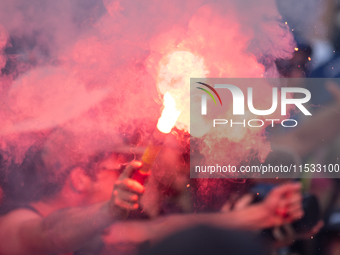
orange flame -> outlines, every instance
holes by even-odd
[[[160,132],[164,133],[170,133],[171,130],[176,123],[177,120],[181,112],[177,110],[175,101],[173,97],[167,91],[164,96],[164,104],[163,102],[164,108],[162,114],[158,121],[157,127]]]

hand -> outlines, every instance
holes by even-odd
[[[118,220],[126,218],[129,212],[129,211],[137,209],[139,206],[139,201],[141,196],[144,192],[144,187],[138,182],[130,178],[134,171],[138,170],[142,165],[142,163],[138,161],[133,161],[127,166],[115,184],[111,199],[109,203],[110,213],[113,215],[114,219],[118,219]]]
[[[267,214],[268,226],[280,226],[284,224],[290,223],[301,218],[304,214],[302,207],[302,203],[301,184],[299,183],[287,183],[282,185],[275,188],[269,193],[264,201],[260,203],[262,207]]]
[[[323,221],[321,219],[311,230],[305,233],[301,233],[301,234],[296,233],[291,224],[287,224],[282,226],[283,230],[279,227],[275,227],[272,231],[273,235],[276,240],[275,246],[279,248],[280,247],[288,246],[292,244],[294,241],[303,239],[307,239],[311,238],[320,231],[320,230],[324,225]]]

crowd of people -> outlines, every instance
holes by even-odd
[[[220,254],[335,255],[340,253],[340,199],[340,183],[337,177],[326,175],[322,178],[306,178],[302,175],[294,179],[247,179],[237,182],[232,179],[190,179],[190,134],[174,128],[162,147],[151,170],[151,174],[145,183],[138,182],[133,176],[143,165],[142,156],[146,148],[149,134],[143,134],[143,142],[137,143],[133,141],[138,133],[138,123],[127,129],[123,126],[110,133],[110,123],[104,128],[99,125],[94,129],[72,128],[79,119],[39,130],[20,132],[0,139],[0,254],[8,255],[65,254],[141,254]],[[294,163],[329,164],[339,164],[340,92],[338,78],[340,74],[338,36],[338,19],[340,7],[334,1],[323,0],[324,8],[319,8],[317,3],[311,10],[325,13],[325,20],[319,12],[313,22],[323,25],[310,29],[310,18],[304,19],[290,10],[295,1],[276,1],[285,22],[291,28],[298,43],[290,60],[277,59],[275,63],[280,77],[291,78],[334,78],[317,86],[307,82],[304,86],[312,93],[312,119],[302,116],[297,112],[290,117],[299,120],[299,126],[289,131],[283,128],[268,129],[266,134],[273,150],[266,160],[289,160]],[[1,70],[1,75],[13,72],[14,59],[8,58],[5,68]],[[305,0],[296,10],[304,9]],[[14,158],[20,153],[20,161]]]
[[[264,229],[285,226],[303,217],[301,183],[283,183],[272,189],[262,202],[251,204],[252,197],[247,193],[232,204],[224,196],[219,198],[224,204],[217,210],[213,208],[200,208],[198,198],[194,201],[193,194],[185,195],[186,189],[191,186],[194,192],[195,183],[191,183],[184,168],[188,169],[188,165],[180,164],[183,156],[176,147],[177,138],[173,138],[160,153],[157,166],[145,187],[130,177],[142,163],[135,154],[135,160],[128,162],[129,156],[120,152],[124,144],[115,142],[104,136],[94,142],[86,140],[87,134],[74,134],[60,127],[52,131],[40,141],[28,149],[21,164],[6,162],[6,157],[1,158],[3,166],[7,165],[10,173],[17,173],[6,178],[11,185],[2,185],[5,196],[1,205],[0,232],[1,245],[0,254],[64,254],[68,253],[81,254],[97,254],[101,252],[109,254],[129,254],[135,252],[152,252],[147,250],[168,236],[182,230],[199,225],[206,225],[214,229],[222,229],[260,231]],[[320,222],[306,234],[308,236],[315,234],[321,227]],[[280,245],[278,241],[272,241],[268,247],[275,249],[276,245]],[[240,191],[235,187],[229,187],[230,193]],[[83,148],[91,145],[91,153]],[[19,175],[23,183],[17,182]],[[171,173],[174,178],[168,178]],[[227,184],[220,183],[221,187]],[[187,207],[192,203],[192,208]]]

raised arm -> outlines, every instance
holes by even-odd
[[[306,117],[305,121],[300,123],[302,124],[289,133],[278,136],[272,139],[271,143],[293,149],[301,157],[305,157],[309,155],[319,148],[321,144],[326,144],[333,141],[340,133],[340,90],[338,86],[331,83],[326,87],[333,96],[335,98],[335,102],[330,105],[326,107],[321,109],[317,112],[311,117]]]

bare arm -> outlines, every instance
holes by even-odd
[[[276,144],[292,148],[302,157],[308,156],[309,154],[313,152],[322,144],[326,144],[332,141],[339,134],[340,126],[340,110],[338,105],[334,104],[328,107],[331,109],[322,109],[312,117],[303,122],[300,127],[298,127],[293,131],[291,133],[280,136],[272,140],[272,144]]]
[[[186,228],[199,224],[205,224],[225,228],[229,228],[249,230],[259,230],[265,228],[282,225],[302,217],[303,213],[301,203],[302,197],[300,193],[300,184],[294,184],[290,183],[274,189],[263,202],[236,211],[232,211],[225,213],[210,213],[179,215],[172,215],[152,220],[134,221],[118,223],[111,226],[109,235],[104,237],[106,243],[111,244],[116,244],[128,242],[135,243],[140,243],[148,240],[153,241],[161,239],[170,234],[180,230]]]
[[[273,139],[271,144],[275,144],[292,148],[302,157],[308,156],[309,154],[313,152],[322,144],[326,144],[330,142],[339,135],[340,125],[340,90],[338,86],[333,84],[328,84],[328,89],[336,99],[336,102],[330,105],[325,108],[321,109],[311,117],[306,117],[306,120],[291,132],[287,134],[282,135]]]
[[[141,243],[145,241],[156,241],[180,230],[199,224],[207,224],[213,226],[225,228],[245,229],[249,230],[260,229],[268,224],[268,218],[266,218],[266,214],[260,206],[256,205],[240,211],[234,211],[226,213],[217,213],[185,214],[179,214],[161,217],[157,219],[148,221],[140,221],[136,220],[115,224],[111,226],[109,235],[105,236],[104,237],[105,242],[109,244],[132,243]]]

